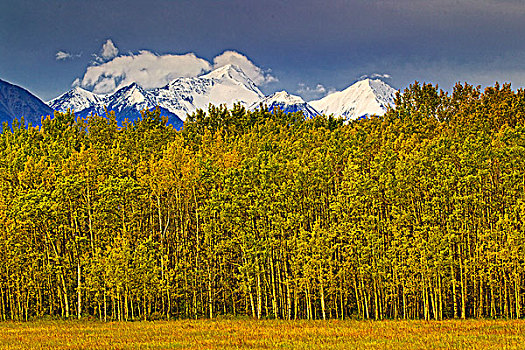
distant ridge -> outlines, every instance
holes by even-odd
[[[11,124],[14,119],[24,117],[25,122],[34,126],[40,125],[42,116],[52,115],[54,110],[47,105],[37,97],[23,88],[0,79],[0,123],[6,122]]]
[[[106,110],[115,112],[116,119],[120,122],[127,118],[131,120],[136,119],[141,115],[141,111],[145,109],[152,110],[158,106],[149,92],[145,90],[135,83],[133,83],[118,90],[114,93],[106,96],[98,95],[78,87],[76,87],[71,90],[48,102],[53,109],[62,112],[69,110],[74,111],[76,116],[85,117],[91,114],[105,115]],[[168,123],[179,129],[182,127],[183,121],[176,115],[161,107],[161,115],[168,118]]]
[[[322,99],[306,102],[301,97],[292,95],[285,91],[280,91],[265,97],[256,85],[241,69],[234,65],[227,65],[197,77],[176,79],[161,88],[146,90],[136,83],[129,84],[108,95],[98,95],[79,87],[75,87],[46,104],[26,90],[4,81],[0,80],[0,121],[11,122],[14,117],[25,117],[26,122],[36,125],[40,124],[42,116],[51,115],[54,110],[62,112],[69,110],[82,117],[92,114],[104,115],[106,110],[114,112],[118,121],[122,122],[126,118],[133,120],[140,116],[142,110],[160,108],[161,115],[168,117],[168,123],[180,130],[187,115],[201,109],[207,110],[209,104],[224,105],[230,109],[236,102],[251,110],[258,108],[261,104],[267,106],[270,111],[279,109],[286,113],[301,111],[306,118],[312,118],[320,114],[340,116],[347,120],[357,119],[364,116],[385,114],[388,105],[393,105],[396,90],[381,80],[365,79],[357,82],[344,90],[330,94]]]
[[[219,105],[223,104],[231,108],[234,103],[240,103],[247,107],[265,96],[254,83],[237,67],[233,65],[226,65],[202,76],[190,78],[178,78],[163,87],[147,91],[135,83],[123,87],[111,94],[104,96],[95,94],[77,87],[50,101],[49,105],[54,109],[63,112],[68,109],[74,110],[76,115],[85,116],[92,113],[104,114],[104,106],[110,111],[114,111],[119,121],[125,118],[133,119],[140,115],[140,111],[144,109],[153,109],[159,106],[161,110],[161,115],[169,117],[169,122],[177,128],[180,128],[187,115],[192,113],[199,109],[207,109],[209,104]]]

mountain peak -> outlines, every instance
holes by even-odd
[[[267,103],[270,103],[275,101],[278,102],[284,102],[290,104],[298,104],[305,103],[305,101],[299,96],[289,94],[287,91],[282,90],[274,93],[263,100]]]
[[[83,88],[79,86],[75,86],[74,88],[69,91],[74,91],[80,93],[87,93],[91,94],[93,93],[89,91],[84,89]]]
[[[91,101],[95,101],[101,98],[100,96],[90,91],[84,89],[78,86],[76,87],[75,87],[71,90],[67,92],[66,93],[66,94],[70,94],[85,98]]]
[[[223,66],[222,66],[213,70],[207,74],[203,75],[203,77],[216,78],[220,78],[226,76],[232,77],[232,75],[242,74],[242,75],[246,76],[246,74],[237,66],[233,64],[228,64]]]
[[[357,82],[343,90],[331,94],[319,100],[309,102],[313,107],[322,113],[329,115],[341,116],[349,120],[358,118],[369,115],[383,115],[386,111],[388,105],[393,105],[396,90],[386,83],[379,79],[374,79],[366,78]]]
[[[312,118],[320,114],[314,108],[304,101],[300,96],[292,95],[287,92],[283,90],[266,97],[255,103],[249,109],[254,110],[260,107],[260,105],[266,106],[270,112],[272,112],[279,109],[285,113],[290,113],[297,112],[301,111],[306,118]]]
[[[93,112],[93,108],[94,108],[103,102],[103,97],[77,86],[52,100],[47,103],[52,109],[65,112],[68,109],[75,112],[86,111]]]
[[[214,79],[223,82],[226,80],[231,81],[242,84],[254,90],[259,90],[256,86],[254,82],[250,79],[242,69],[237,66],[232,64],[230,64],[217,68],[210,72],[206,74],[201,76],[201,78],[207,79]]]
[[[154,103],[152,98],[150,98],[150,94],[139,85],[135,82],[133,82],[121,88],[111,95],[107,99],[108,110],[114,110],[120,112],[127,109],[132,106],[136,109],[139,110],[146,108],[154,107]]]
[[[130,91],[137,90],[141,92],[145,91],[142,87],[135,82],[132,82],[128,84],[121,87],[113,93],[117,93],[120,91],[121,93],[124,92]]]

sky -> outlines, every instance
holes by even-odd
[[[397,89],[402,89],[415,81],[430,82],[449,92],[457,81],[484,86],[511,81],[513,88],[525,87],[525,0],[260,0],[118,0],[1,0],[0,5],[0,79],[22,86],[46,101],[76,86],[104,94],[133,80],[147,88],[157,87],[176,77],[195,76],[229,63],[240,65],[266,95],[283,89],[309,100],[319,98],[335,90],[341,90],[363,77],[379,77]]]

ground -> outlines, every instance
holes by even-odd
[[[12,322],[0,322],[0,349],[237,349],[241,348],[258,349],[485,349],[525,349],[525,320],[497,320],[399,321],[286,321],[238,319],[219,319],[217,320],[184,320],[178,321],[103,323],[96,321],[39,321],[18,323]]]

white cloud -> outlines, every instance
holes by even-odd
[[[332,89],[327,89],[326,87],[321,84],[318,84],[314,87],[307,86],[307,85],[303,83],[298,84],[299,88],[295,92],[299,94],[307,101],[309,101],[315,99],[321,98],[335,91],[335,89],[331,88]]]
[[[61,50],[57,52],[56,51],[55,58],[57,61],[61,61],[69,59],[77,58],[81,56],[81,54],[72,54]]]
[[[144,50],[136,54],[132,53],[118,56],[118,50],[109,38],[100,52],[101,56],[95,55],[96,59],[86,70],[82,77],[74,81],[73,86],[80,86],[95,93],[106,94],[134,82],[146,89],[162,87],[174,79],[184,77],[195,77],[207,72],[214,68],[218,68],[229,64],[233,64],[240,68],[257,85],[266,84],[278,80],[270,74],[270,70],[264,70],[258,67],[245,56],[235,51],[226,51],[213,59],[213,64],[202,58],[197,57],[193,52],[181,55],[175,54],[158,55],[150,51]]]
[[[392,78],[391,75],[386,73],[382,74],[375,73],[371,75],[371,78],[377,79],[375,78],[386,79],[390,79]]]
[[[375,79],[390,79],[392,78],[390,74],[384,73],[375,73],[368,75],[364,75],[359,78],[361,79],[359,80],[368,78]]]
[[[104,94],[113,92],[117,89],[116,82],[112,77],[101,77],[97,82],[96,86],[93,90],[94,93]],[[126,84],[121,84],[124,85],[128,85]]]
[[[72,57],[73,56],[69,53],[62,51],[58,51],[55,56],[56,60],[65,60]]]
[[[119,56],[114,58],[110,61],[97,65],[89,66],[81,80],[80,85],[86,89],[90,89],[95,93],[109,93],[119,88],[134,82],[146,89],[152,89],[166,85],[169,81],[181,77],[190,77],[197,76],[212,69],[210,63],[192,53],[181,55],[170,54],[162,55],[158,55],[149,51],[141,51],[137,54],[132,54]]]
[[[214,68],[218,68],[230,64],[234,65],[238,67],[257,85],[262,85],[278,81],[278,79],[270,74],[271,70],[264,70],[257,66],[245,56],[235,51],[226,51],[221,54],[217,56],[213,59],[213,64]]]
[[[102,59],[106,61],[110,60],[114,58],[118,55],[119,50],[118,49],[114,44],[111,39],[108,39],[103,45],[103,46],[100,53]]]

